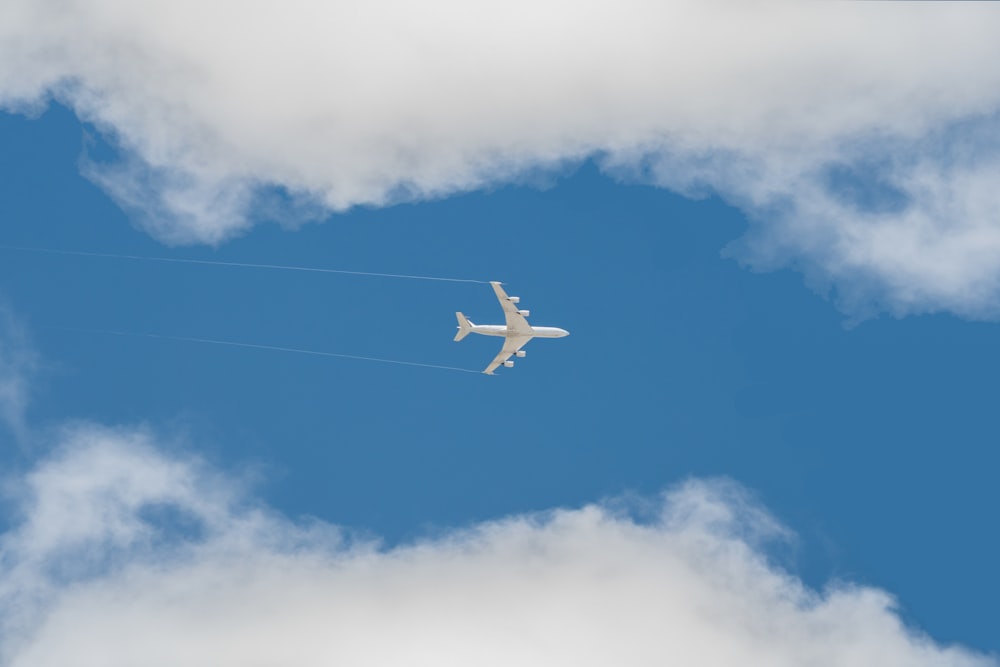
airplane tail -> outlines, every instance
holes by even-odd
[[[470,333],[474,324],[467,319],[462,312],[456,312],[456,315],[458,323],[458,331],[453,341],[460,341]]]

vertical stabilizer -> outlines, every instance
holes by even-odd
[[[472,331],[473,324],[460,312],[456,312],[456,315],[458,323],[458,331],[453,341],[460,341]]]

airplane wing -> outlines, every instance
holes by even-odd
[[[508,335],[500,352],[482,373],[493,375],[493,371],[505,362],[533,338],[529,335]]]
[[[519,313],[519,310],[502,288],[500,282],[492,280],[491,284],[504,311],[508,331],[518,335],[526,335],[530,336],[532,330],[530,325],[524,316]]]

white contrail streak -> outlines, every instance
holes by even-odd
[[[166,340],[219,345],[266,350],[366,361],[456,371],[468,373],[479,373],[479,371],[463,368],[406,361],[337,353],[267,345],[190,337],[98,329],[59,327],[53,327],[67,331],[104,334],[120,336],[152,338]]]
[[[489,281],[440,277],[357,271],[323,268],[252,263],[194,259],[188,258],[174,258],[80,251],[18,246],[0,244],[0,249],[17,251],[91,257],[171,263],[194,264],[263,269],[339,274],[376,277],[441,281],[483,284],[489,284]]]

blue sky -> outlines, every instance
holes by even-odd
[[[291,534],[322,554],[300,526],[337,526],[357,541],[380,538],[384,554],[428,542],[432,550],[492,522],[595,503],[628,506],[632,523],[647,525],[650,504],[678,513],[704,483],[736,514],[722,542],[744,546],[821,599],[832,591],[884,590],[897,601],[886,613],[941,644],[997,655],[1000,542],[993,525],[999,500],[994,397],[1000,362],[996,341],[995,257],[964,242],[966,231],[944,221],[929,232],[921,215],[949,215],[917,181],[991,175],[993,155],[975,156],[967,165],[934,153],[920,130],[900,130],[904,149],[888,148],[882,166],[855,143],[804,165],[744,137],[700,160],[678,151],[609,149],[521,159],[495,178],[402,175],[380,194],[362,193],[346,207],[291,177],[264,176],[233,189],[242,172],[205,176],[184,161],[157,163],[131,123],[100,118],[94,106],[64,91],[27,116],[12,107],[0,117],[0,291],[8,324],[0,371],[22,382],[25,408],[0,437],[10,493],[3,549],[24,558],[45,482],[61,470],[100,470],[101,452],[118,452],[140,480],[179,461],[191,466],[189,489],[234,488],[239,510],[182,494],[137,503],[133,521],[164,503],[201,516],[211,536],[217,509],[241,521],[261,507],[273,536]],[[497,339],[473,336],[454,344],[455,310],[480,323],[500,322],[500,311],[488,285],[32,252],[27,248],[504,281],[536,324],[565,327],[571,337],[528,345],[526,358],[495,376],[178,340],[184,336],[480,370],[496,354]],[[143,566],[202,538],[180,523],[156,539],[109,543]],[[59,585],[48,583],[32,617],[5,612],[5,624],[27,623],[44,639],[67,616]],[[3,657],[11,665],[57,663],[38,643],[21,639]],[[877,240],[854,228],[838,241],[846,210],[886,225]],[[804,194],[761,195],[794,162]],[[82,577],[87,586],[122,591],[113,566]],[[970,218],[986,209],[977,191],[954,190]],[[72,547],[84,561],[110,547],[96,537]],[[941,119],[930,111],[921,123],[955,130],[953,108]],[[761,545],[753,535],[775,529],[758,511],[786,527]],[[129,432],[154,443],[132,458]],[[230,195],[243,202],[213,217],[212,200],[227,208]],[[977,132],[992,134],[996,121],[978,119]],[[994,222],[975,222],[974,233],[993,233]],[[743,177],[736,163],[760,159]],[[939,237],[909,239],[911,227]],[[680,488],[681,500],[656,500]]]

